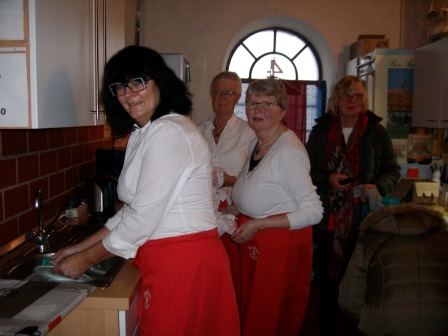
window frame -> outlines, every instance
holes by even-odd
[[[271,27],[257,30],[252,32],[241,39],[239,41],[231,51],[226,64],[226,69],[229,70],[230,65],[235,53],[238,49],[241,46],[247,50],[247,51],[254,59],[250,67],[249,72],[249,77],[243,79],[247,79],[251,80],[256,78],[252,78],[252,73],[253,69],[259,60],[269,55],[279,55],[289,60],[293,66],[295,73],[295,80],[299,80],[297,66],[293,61],[305,50],[309,48],[313,55],[317,65],[318,73],[318,81],[322,80],[322,65],[321,60],[318,53],[316,49],[310,41],[302,35],[290,29],[279,27]],[[273,31],[274,35],[272,49],[270,52],[266,52],[257,57],[251,51],[244,43],[249,38],[254,35],[266,31]],[[293,35],[302,41],[304,45],[292,58],[280,51],[276,50],[277,33],[280,31]],[[299,79],[302,80],[310,80],[308,79]],[[278,78],[281,79],[287,79],[285,78]]]

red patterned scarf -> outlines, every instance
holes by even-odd
[[[326,146],[326,156],[329,168],[332,173],[345,174],[350,177],[354,177],[356,182],[346,189],[340,190],[333,188],[329,190],[329,197],[333,210],[330,219],[334,227],[334,236],[333,251],[330,263],[330,274],[334,279],[338,278],[343,260],[345,243],[352,233],[354,225],[354,208],[353,187],[357,185],[360,155],[360,140],[367,124],[368,118],[366,114],[362,112],[352,131],[346,144],[342,130],[340,116],[333,117],[330,126],[329,134]]]

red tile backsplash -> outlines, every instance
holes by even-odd
[[[72,147],[72,160],[73,164],[80,163],[84,162],[83,161],[84,156],[83,147],[84,149],[83,145],[76,145]]]
[[[17,160],[15,158],[11,159],[0,160],[0,189],[6,188],[16,184],[17,182],[17,168],[16,164]]]
[[[18,218],[14,218],[6,222],[2,222],[0,225],[0,246],[2,246],[6,244],[19,236],[18,231]]]
[[[93,128],[93,127],[89,129],[90,131],[90,139],[93,140],[103,139],[104,137],[104,127],[98,128]]]
[[[64,129],[57,128],[59,129],[52,129],[48,130],[49,142],[49,149],[58,148],[65,146]]]
[[[76,187],[79,183],[78,178],[79,174],[78,173],[79,167],[74,167],[67,169],[65,172],[65,183],[66,189],[72,189]]]
[[[16,214],[18,214],[30,208],[31,204],[29,194],[28,185],[22,184],[23,185],[16,186],[12,189],[4,191],[4,201],[5,217],[7,218],[11,217]]]
[[[28,148],[27,145],[27,133],[20,131],[14,131],[9,130],[3,131],[1,133],[2,154],[2,158],[4,158],[13,155],[17,155],[27,153]]]
[[[39,158],[38,154],[29,155],[17,158],[18,176],[18,182],[20,183],[35,179],[39,177]]]
[[[82,143],[87,142],[90,140],[90,130],[89,132],[90,127],[79,127],[81,128],[77,128],[78,132],[78,143]]]
[[[40,158],[40,176],[44,176],[53,173],[57,171],[58,163],[58,155],[57,157],[58,151],[55,150],[51,151],[43,152],[39,154]]]
[[[65,145],[70,145],[77,144],[78,138],[78,129],[76,128],[66,128],[64,131],[65,141]]]
[[[67,168],[71,166],[72,164],[72,148],[70,147],[65,147],[63,148],[58,150],[57,159],[58,157],[58,170],[62,170]]]
[[[19,235],[25,233],[30,230],[34,228],[39,221],[39,211],[36,209],[32,209],[28,211],[19,216],[18,221],[18,233]],[[45,204],[44,205],[44,212],[46,211]],[[34,198],[31,200],[34,201]]]
[[[30,152],[43,151],[48,149],[48,131],[46,130],[36,130],[32,132],[28,132],[29,153]]]
[[[85,196],[84,190],[85,181],[94,175],[95,161],[95,149],[102,147],[112,148],[112,142],[109,132],[104,132],[104,126],[30,130],[0,130],[1,147],[0,154],[0,215],[0,247],[8,243],[8,242],[38,225],[38,211],[34,209],[34,202],[37,188],[42,189],[44,206],[44,220],[54,219],[72,196]]]

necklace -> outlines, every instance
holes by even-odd
[[[276,136],[279,129],[279,126],[277,126],[276,132],[274,134],[271,138],[262,145],[260,146],[258,146],[258,141],[257,144],[255,151],[255,153],[257,156],[260,152],[262,147],[269,145],[271,140]]]

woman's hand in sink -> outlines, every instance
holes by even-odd
[[[74,245],[62,248],[51,257],[51,262],[52,260],[53,265],[55,265],[59,264],[62,260],[71,255],[81,251],[82,250],[79,246],[79,244],[75,244],[77,245]]]
[[[78,279],[93,265],[84,257],[82,252],[78,253],[72,254],[58,260],[58,264],[54,263],[54,266],[51,271],[58,274],[74,279]]]
[[[80,243],[63,249],[54,254],[52,261],[54,265],[52,272],[56,273],[75,279],[79,278],[84,272],[97,263],[115,255],[106,250],[102,243],[102,239],[110,232],[105,226],[94,234]]]
[[[78,271],[74,270],[70,263],[77,258],[69,258],[70,256],[75,255],[83,249],[79,246],[81,244],[76,244],[71,246],[65,247],[57,252],[52,256],[51,260],[54,266],[52,269],[52,272],[75,279],[79,278],[84,272],[84,271],[78,275]]]

